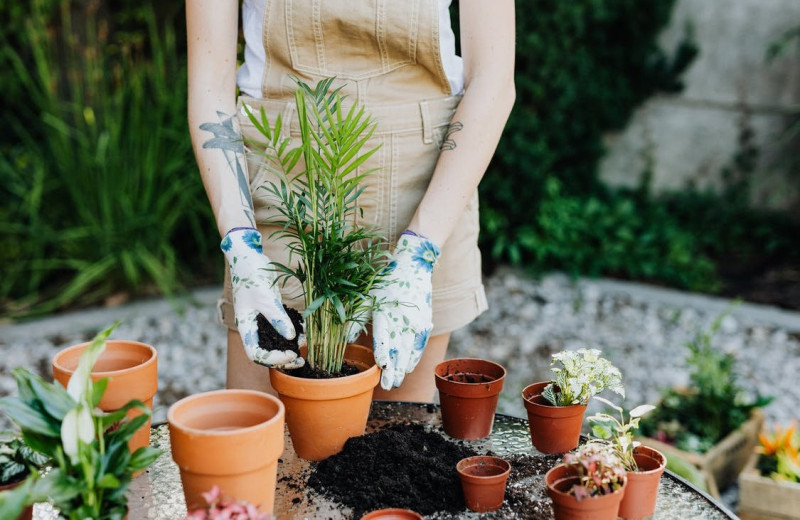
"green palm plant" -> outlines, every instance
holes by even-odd
[[[357,200],[364,190],[362,183],[374,170],[360,168],[379,148],[366,148],[376,126],[363,107],[353,104],[346,108],[339,89],[332,89],[333,78],[319,82],[314,88],[298,80],[295,93],[300,139],[299,145],[292,148],[290,138],[281,138],[282,121],[279,115],[271,126],[263,109],[258,116],[248,111],[249,118],[267,142],[258,144],[267,167],[278,179],[267,181],[263,187],[277,200],[275,216],[265,223],[279,227],[271,237],[286,240],[290,255],[290,265],[273,263],[280,284],[293,277],[301,283],[305,303],[304,326],[308,346],[307,361],[312,368],[331,373],[340,373],[348,338],[365,324],[375,303],[369,293],[382,283],[388,258],[385,239],[376,227],[357,223]]]

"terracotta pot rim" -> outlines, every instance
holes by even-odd
[[[399,518],[416,519],[421,519],[422,517],[420,514],[410,509],[400,508],[385,508],[371,511],[362,516],[360,520],[369,520],[382,518],[386,515],[393,515]]]
[[[656,468],[649,470],[643,470],[629,471],[627,472],[637,475],[648,475],[662,472],[666,469],[667,460],[665,455],[652,447],[640,445],[634,448],[634,456],[638,455],[646,457],[652,460],[658,464]],[[645,450],[650,451],[657,455],[659,458],[639,450],[642,448]]]
[[[304,385],[312,387],[322,387],[330,385],[332,381],[346,381],[350,383],[356,382],[360,379],[371,379],[373,373],[379,370],[373,359],[372,363],[368,368],[357,373],[345,376],[319,379],[305,378],[294,376],[287,372],[273,368],[269,369],[273,377],[290,381],[302,381]],[[352,347],[357,347],[360,349],[373,350],[368,347],[359,344],[349,343],[345,350],[345,361],[347,357],[346,351]],[[305,347],[300,351],[305,351]]]
[[[106,353],[110,345],[130,344],[145,348],[151,352],[150,357],[141,363],[129,368],[111,371],[92,371],[91,375],[100,378],[109,377],[132,373],[143,369],[153,364],[157,363],[157,351],[152,345],[137,341],[136,340],[106,340]],[[59,362],[67,354],[71,353],[76,350],[83,350],[91,342],[85,342],[73,346],[67,347],[57,352],[52,361],[53,366],[70,375],[74,374],[75,370],[66,367]]]
[[[510,473],[511,465],[507,460],[497,456],[483,455],[477,455],[464,458],[459,461],[456,465],[456,470],[462,478],[468,478],[474,481],[490,483],[489,481],[493,481],[501,479],[507,478]],[[465,473],[466,469],[480,464],[485,463],[502,468],[505,471],[490,475],[472,475]]]
[[[507,374],[507,371],[503,365],[493,361],[481,358],[454,358],[441,361],[434,369],[434,375],[437,382],[441,381],[446,382],[449,384],[468,387],[472,386],[485,385],[503,381]],[[455,362],[480,362],[498,368],[502,371],[502,375],[490,381],[471,383],[459,381],[451,381],[439,374],[439,367],[448,365]]]
[[[568,474],[554,482],[550,482],[549,475],[558,469],[567,468],[565,464],[561,463],[548,470],[545,476],[545,484],[548,491],[563,497],[569,497],[576,498],[570,493],[561,491],[553,487],[552,484],[573,478],[577,479],[579,478],[577,474]],[[605,494],[590,498],[600,499],[606,497],[611,497],[623,494],[627,485],[627,474],[623,478],[623,485],[617,490],[610,494]]]
[[[582,403],[559,406],[550,404],[548,401],[546,404],[537,403],[534,399],[541,396],[541,392],[537,393],[532,392],[540,389],[534,387],[540,387],[542,390],[553,381],[545,381],[543,382],[539,382],[533,383],[523,388],[521,395],[526,405],[530,405],[537,408],[556,409],[564,409],[572,407],[582,407],[586,408],[588,405],[588,400],[586,404]]]
[[[267,428],[277,422],[282,421],[285,414],[285,407],[278,397],[260,391],[241,389],[222,389],[193,394],[182,399],[170,406],[167,412],[167,420],[168,424],[192,435],[222,437],[242,435],[261,429]],[[175,420],[175,414],[177,409],[193,402],[204,399],[212,398],[220,395],[224,396],[249,395],[269,401],[277,405],[277,412],[270,418],[254,425],[230,430],[208,430],[191,427]]]

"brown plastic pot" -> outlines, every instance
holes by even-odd
[[[371,349],[350,343],[345,350],[345,360],[359,368],[360,372],[349,376],[325,379],[311,379],[296,377],[275,369],[270,369],[270,381],[286,408],[286,420],[295,452],[303,459],[315,461],[324,459],[341,451],[347,439],[364,434],[371,404],[373,391],[381,376]]]
[[[474,456],[463,459],[457,464],[456,468],[460,478],[467,507],[473,511],[480,513],[496,510],[502,506],[504,499],[507,480],[510,473],[510,464],[502,458],[490,456]]]
[[[138,399],[152,410],[153,398],[157,391],[158,382],[157,363],[157,351],[150,345],[134,341],[122,340],[108,340],[105,349],[95,363],[91,376],[93,381],[108,378],[108,385],[99,405],[100,409],[107,412],[118,410],[133,399]],[[69,347],[57,353],[53,359],[52,364],[54,379],[66,387],[79,362],[81,356],[88,343],[84,343]],[[132,452],[149,445],[150,419],[132,437],[129,442],[129,447]],[[128,412],[127,417],[130,419],[142,414],[140,410],[135,409]]]
[[[627,486],[619,510],[619,517],[626,519],[640,519],[648,517],[654,513],[660,479],[666,467],[666,457],[660,452],[652,448],[644,446],[639,446],[634,449],[634,456],[639,470],[627,472]]]
[[[611,494],[585,498],[579,502],[570,492],[571,488],[581,481],[573,469],[560,463],[545,474],[545,483],[547,487],[547,492],[553,502],[554,520],[616,520],[618,515],[621,500],[626,492],[627,480],[623,481],[623,487]]]
[[[549,382],[540,382],[528,386],[522,391],[522,395],[527,413],[532,444],[539,452],[549,454],[565,453],[577,447],[579,442],[584,413],[586,409],[586,405],[552,406],[541,394]]]
[[[187,509],[191,510],[207,505],[201,495],[217,485],[225,496],[250,502],[264,512],[272,513],[274,505],[278,459],[284,448],[284,406],[276,397],[252,390],[219,390],[192,395],[181,400],[169,407],[167,416],[169,427],[172,457],[179,468]]]
[[[33,512],[33,506],[29,506],[24,509],[16,519],[17,520],[32,520]],[[10,490],[16,488],[24,482],[24,479],[17,482],[6,484],[0,485],[0,492]]]
[[[445,360],[435,367],[435,381],[439,394],[443,430],[451,437],[467,440],[474,440],[488,437],[491,432],[499,395],[502,390],[506,371],[501,365],[488,360],[467,358]]]
[[[386,509],[376,510],[368,513],[361,518],[361,520],[422,520],[423,517],[420,514],[408,509],[394,508],[390,508]]]

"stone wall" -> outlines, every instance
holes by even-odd
[[[753,142],[759,151],[754,200],[760,206],[797,209],[800,198],[800,176],[797,163],[799,146],[787,139],[785,129],[794,114],[800,112],[800,47],[795,43],[771,63],[766,60],[766,48],[787,30],[800,25],[800,0],[678,0],[670,26],[660,38],[665,49],[674,49],[685,33],[687,23],[691,24],[701,53],[684,76],[686,88],[677,96],[656,96],[639,108],[624,131],[607,137],[607,155],[601,165],[601,178],[612,185],[636,186],[649,161],[652,166],[654,191],[681,188],[691,181],[700,186],[720,186],[722,170],[731,163],[740,146],[740,136],[744,128],[753,131]]]

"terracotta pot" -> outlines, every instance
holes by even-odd
[[[506,370],[499,364],[487,360],[462,358],[443,361],[435,367],[435,381],[439,394],[443,429],[449,436],[460,439],[473,440],[484,438],[490,435],[497,405],[498,398],[503,386]]]
[[[626,491],[626,479],[620,489],[611,494],[585,498],[579,501],[569,492],[573,485],[580,481],[574,470],[560,463],[545,474],[545,482],[548,494],[552,500],[555,520],[617,520],[620,503]]]
[[[284,406],[276,397],[252,390],[219,390],[189,396],[172,405],[167,414],[170,436],[172,457],[179,469],[188,511],[206,505],[201,495],[217,485],[225,496],[247,501],[255,505],[263,512],[273,512],[278,459],[284,448]]]
[[[540,394],[550,382],[540,382],[528,386],[522,391],[522,395],[527,413],[532,444],[539,452],[548,454],[565,453],[577,447],[579,442],[584,413],[586,409],[586,405],[553,406]]]
[[[33,506],[27,506],[22,512],[15,520],[32,520],[33,512]],[[17,482],[6,484],[0,485],[0,492],[13,489],[20,485],[24,482],[24,479]]]
[[[368,513],[361,518],[361,520],[422,520],[423,517],[419,514],[409,509],[393,508],[377,510]]]
[[[640,470],[633,472],[627,472],[627,486],[619,510],[619,517],[626,519],[641,519],[652,515],[655,509],[659,483],[666,466],[666,459],[664,455],[655,449],[644,446],[639,446],[634,449],[634,457]]]
[[[302,458],[314,461],[324,459],[341,451],[347,439],[364,434],[371,404],[373,391],[380,378],[380,371],[375,364],[372,349],[351,343],[345,350],[345,360],[359,368],[360,372],[349,376],[325,379],[311,379],[295,377],[275,369],[270,369],[270,381],[286,408],[286,420],[295,452]]]
[[[91,375],[93,382],[108,377],[108,385],[99,406],[102,411],[111,412],[120,409],[131,400],[138,399],[152,410],[153,398],[157,391],[158,380],[157,367],[157,351],[150,345],[134,341],[120,340],[108,340],[104,351],[96,362]],[[80,357],[88,342],[64,349],[56,354],[52,362],[53,377],[66,388],[70,378],[77,368]],[[132,437],[129,442],[129,447],[132,452],[139,448],[149,445],[150,419]],[[132,418],[142,414],[141,410],[131,410],[126,417]]]
[[[466,504],[469,509],[479,513],[491,511],[498,509],[502,506],[508,477],[510,473],[510,464],[502,458],[490,456],[476,456],[463,459],[456,466],[461,482]]]

